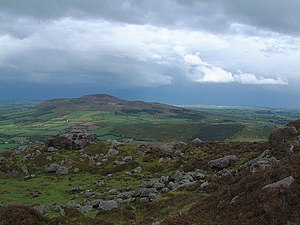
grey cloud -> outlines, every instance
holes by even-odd
[[[225,6],[221,1],[171,1],[162,1],[160,6],[157,1],[69,1],[42,1],[24,0],[19,3],[14,0],[2,0],[0,4],[0,79],[15,79],[26,80],[39,83],[53,83],[57,82],[68,83],[96,83],[110,85],[114,87],[145,86],[151,87],[170,84],[180,76],[185,77],[187,72],[182,51],[185,51],[186,60],[190,60],[192,68],[202,63],[213,65],[201,73],[208,74],[203,81],[199,78],[200,70],[191,81],[202,82],[225,82],[233,82],[263,84],[267,83],[278,84],[287,84],[285,80],[277,77],[291,78],[298,77],[299,65],[297,61],[300,56],[299,48],[300,38],[280,34],[264,35],[265,32],[253,27],[235,23],[227,15],[230,10],[235,11],[231,4]],[[224,23],[231,24],[228,31],[243,29],[261,36],[249,36],[235,33],[219,34],[200,29],[192,30],[190,26],[201,26],[205,21],[212,30],[220,30]],[[235,74],[238,69],[248,72],[242,77]],[[209,17],[211,11],[219,20]],[[212,78],[213,73],[222,75],[216,77]],[[252,74],[263,74],[264,77],[257,76]],[[232,19],[236,14],[232,13]]]
[[[285,1],[279,0],[253,0],[249,1],[239,0],[216,0],[212,1],[200,0],[167,0],[165,1],[155,0],[66,0],[62,1],[58,0],[45,1],[37,0],[0,0],[0,12],[19,17],[33,17],[37,19],[48,20],[57,19],[63,17],[90,18],[101,18],[107,20],[136,24],[149,24],[157,26],[174,27],[172,28],[189,27],[192,29],[208,30],[212,32],[233,32],[232,28],[232,24],[242,24],[263,30],[296,35],[300,35],[300,1],[296,0],[289,0]],[[235,32],[240,32],[236,29]]]

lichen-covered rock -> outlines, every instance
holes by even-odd
[[[167,144],[162,144],[164,145],[159,146],[159,148],[164,154],[171,155],[175,152],[174,147],[172,144],[165,143]]]
[[[263,189],[268,188],[287,188],[291,186],[295,181],[295,180],[292,176],[288,176],[290,177],[287,177],[274,183],[270,184],[267,185],[263,187]]]
[[[142,172],[142,167],[140,166],[137,167],[132,170],[132,173],[138,173]]]
[[[46,145],[46,146],[61,149],[73,150],[76,149],[81,149],[86,146],[96,141],[96,137],[97,136],[84,133],[66,133],[68,134],[61,135],[57,135],[47,140]]]
[[[151,145],[147,144],[142,144],[139,146],[138,153],[141,154],[146,154],[150,153],[153,149]]]
[[[240,170],[250,170],[251,172],[255,172],[259,170],[265,170],[277,163],[277,159],[275,157],[271,157],[271,151],[269,150],[265,150],[261,155],[256,158],[252,159],[240,166]]]
[[[113,209],[113,208],[117,208],[118,207],[118,203],[114,200],[107,200],[97,199],[92,201],[87,205],[91,205],[93,208],[97,208],[101,209],[105,211],[109,211]]]
[[[50,172],[48,173],[55,172],[56,172],[60,166],[60,165],[56,163],[53,163],[49,165],[45,168],[45,172]]]
[[[221,170],[228,167],[234,162],[238,160],[238,158],[234,155],[229,155],[227,156],[213,160],[210,160],[208,163],[209,167],[213,169],[220,170]]]
[[[68,168],[64,167],[65,166],[60,166],[56,171],[56,175],[68,175],[69,173],[69,172]]]

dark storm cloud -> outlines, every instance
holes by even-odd
[[[232,24],[242,24],[276,32],[300,35],[300,1],[296,0],[253,0],[249,1],[241,0],[215,0],[213,1],[201,0],[133,0],[65,0],[0,0],[0,12],[16,16],[26,16],[44,20],[52,20],[67,16],[79,18],[102,18],[108,20],[137,24],[149,24],[157,26],[178,27],[188,27],[192,28],[205,29],[216,32],[234,32]]]

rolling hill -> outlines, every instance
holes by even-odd
[[[79,126],[85,126],[92,133],[96,134],[98,139],[103,140],[113,139],[122,140],[132,139],[142,141],[150,141],[154,142],[165,141],[176,141],[180,140],[187,141],[195,138],[199,138],[205,141],[261,141],[266,140],[271,131],[278,126],[284,125],[283,121],[299,118],[299,111],[280,111],[270,109],[266,110],[251,108],[215,108],[181,107],[157,103],[138,101],[130,101],[121,99],[105,94],[97,94],[95,95],[89,95],[78,98],[56,99],[39,102],[17,102],[2,104],[0,106],[0,151],[17,145],[37,142],[54,135],[64,133]]]

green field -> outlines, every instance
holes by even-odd
[[[195,105],[189,106],[183,106],[187,109],[192,109],[199,113],[194,114],[194,111],[181,110],[179,114],[172,114],[173,112],[177,113],[178,109],[172,106],[162,105],[154,103],[149,110],[148,103],[138,102],[134,102],[134,107],[130,108],[131,102],[122,102],[122,104],[127,104],[129,108],[123,108],[119,111],[115,111],[102,103],[96,107],[91,103],[76,99],[76,104],[70,100],[66,100],[52,101],[40,104],[36,101],[14,101],[0,102],[0,151],[19,145],[42,141],[51,136],[67,132],[72,126],[89,123],[93,124],[93,128],[90,132],[97,134],[99,140],[117,139],[122,140],[131,139],[147,141],[167,141],[190,140],[197,137],[203,140],[248,141],[257,141],[266,140],[272,130],[285,124],[290,121],[300,118],[300,110],[273,109],[269,109],[238,107],[224,107]],[[101,111],[101,107],[106,110]]]

